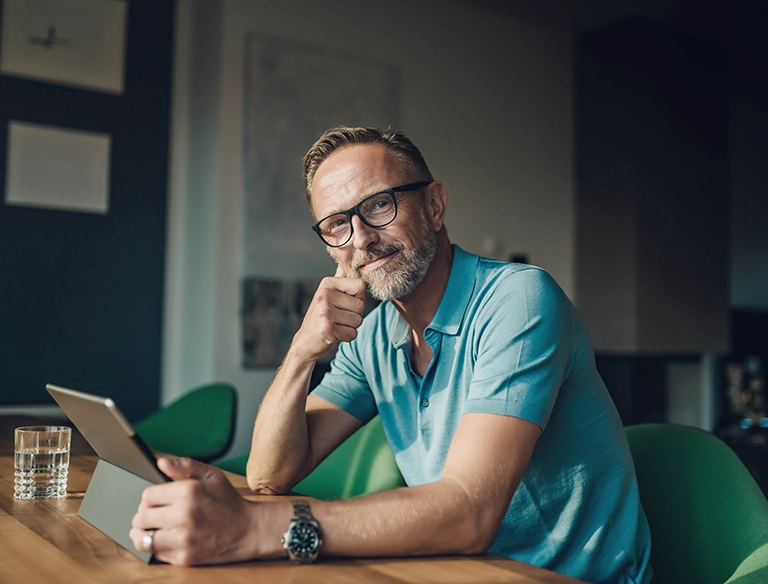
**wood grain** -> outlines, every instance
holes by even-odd
[[[524,584],[577,584],[578,580],[513,560],[490,555],[383,559],[345,559],[323,558],[312,566],[294,566],[285,561],[255,561],[222,566],[184,568],[161,564],[146,565],[76,515],[98,459],[85,448],[78,447],[78,454],[72,454],[67,499],[22,501],[13,498],[13,470],[12,439],[10,452],[3,452],[0,438],[0,581],[4,584],[88,584],[97,583],[120,584],[126,583],[189,584],[250,584],[257,582],[284,584],[357,584],[361,583],[384,584],[461,584],[506,582]],[[243,476],[228,474],[229,479],[240,493],[253,500],[274,501],[279,498],[253,495],[248,489]],[[0,437],[12,432],[0,417]]]

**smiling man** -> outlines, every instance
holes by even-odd
[[[248,466],[248,484],[258,493],[286,493],[353,432],[378,413],[407,487],[346,501],[266,504],[249,503],[238,497],[215,470],[187,461],[162,461],[162,469],[180,482],[148,488],[131,532],[138,547],[147,542],[161,559],[175,563],[206,563],[285,555],[298,562],[314,561],[319,555],[372,556],[497,553],[593,582],[641,584],[650,580],[650,535],[640,504],[632,462],[620,419],[596,370],[588,336],[575,310],[555,282],[542,269],[479,258],[450,243],[444,223],[448,195],[443,184],[434,180],[419,150],[402,133],[342,127],[326,131],[306,155],[304,163],[308,202],[317,223],[313,227],[337,265],[336,274],[323,280],[259,411]],[[308,386],[316,361],[339,347],[330,371],[311,394]],[[383,303],[363,319],[366,289]]]

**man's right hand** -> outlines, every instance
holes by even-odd
[[[366,293],[366,284],[363,280],[345,277],[341,268],[337,267],[335,275],[322,280],[309,307],[299,330],[294,337],[290,351],[295,356],[308,361],[316,361],[331,352],[339,342],[351,341],[357,337],[357,328],[362,324]]]

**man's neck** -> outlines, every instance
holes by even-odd
[[[420,337],[435,315],[447,286],[453,259],[453,250],[444,227],[437,235],[437,248],[434,259],[422,282],[407,296],[392,300],[393,304],[413,331]]]

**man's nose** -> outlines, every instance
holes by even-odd
[[[354,248],[356,249],[365,250],[375,243],[379,241],[378,229],[368,226],[355,214],[351,219],[351,223],[353,230],[351,241]]]

